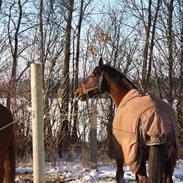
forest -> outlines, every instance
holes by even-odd
[[[97,140],[99,148],[107,151],[108,141],[115,108],[110,96],[106,95],[99,99],[90,100],[88,103],[77,101],[74,94],[75,89],[80,85],[84,78],[90,75],[93,68],[98,65],[98,62],[101,56],[105,63],[111,65],[119,70],[132,80],[143,94],[148,94],[155,95],[169,103],[174,109],[180,129],[181,156],[183,156],[183,0],[177,0],[87,0],[0,0],[0,102],[10,108],[16,121],[15,125],[16,138],[17,158],[26,160],[32,153],[31,103],[30,68],[31,63],[42,63],[42,75],[44,102],[44,127],[46,160],[52,161],[56,161],[57,157],[68,157],[72,156],[73,149],[80,149],[88,147],[90,122],[89,111],[92,105],[97,105]]]

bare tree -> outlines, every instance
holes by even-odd
[[[156,9],[154,10],[156,11],[154,17],[154,19],[152,27],[152,32],[149,49],[149,62],[147,76],[146,75],[147,79],[146,77],[145,91],[148,91],[150,78],[152,69],[153,56],[153,52],[155,39],[155,34],[158,15],[160,8],[161,4],[161,0],[158,0]]]
[[[42,62],[42,68],[43,66],[42,70],[43,76],[44,77],[44,71],[45,63],[44,64],[45,60],[45,45],[44,34],[43,19],[43,0],[39,0],[38,10],[39,24],[39,33],[38,31],[39,37],[39,43],[40,59],[41,64]],[[44,84],[45,83],[43,82],[43,87],[44,89]],[[44,81],[44,78],[43,79],[43,80]]]
[[[174,63],[173,54],[173,33],[172,35],[173,29],[173,6],[174,0],[169,0],[171,1],[165,1],[165,4],[167,8],[167,32],[168,36],[167,34],[168,51],[168,58],[167,56],[168,60],[168,100],[171,105],[172,105],[173,99],[173,67]]]
[[[182,137],[183,130],[183,11],[182,2],[181,0],[177,2],[178,8],[178,10],[180,26],[180,45],[179,58],[178,57],[179,63],[179,79],[178,81],[179,85],[177,93],[177,100],[178,98],[177,107],[177,120],[180,125],[181,130],[180,131],[180,137]],[[183,143],[183,138],[181,138],[181,146]]]
[[[0,9],[1,11],[2,4],[2,0],[0,0]]]
[[[84,18],[84,14],[87,8],[91,2],[93,0],[81,0],[80,2],[80,6],[78,22],[76,28],[76,53],[75,57],[74,72],[74,81],[73,86],[74,89],[78,87],[79,69],[80,50],[80,42],[81,34],[82,22]],[[77,132],[78,114],[78,101],[74,101],[73,120],[72,137],[73,142],[77,142],[78,138],[77,137]]]
[[[19,39],[18,41],[20,27],[22,18],[22,7],[21,0],[18,0],[18,19],[17,24],[14,22],[13,22],[15,26],[15,31],[13,39],[12,39],[10,31],[11,14],[11,10],[15,4],[15,2],[11,5],[10,10],[9,21],[8,30],[9,38],[9,42],[11,50],[11,52],[13,60],[11,72],[11,77],[9,83],[8,91],[7,96],[7,105],[10,109],[11,102],[11,98],[15,97],[16,89],[16,82],[17,64],[18,51],[18,47]]]
[[[63,150],[68,144],[70,136],[69,124],[68,120],[69,104],[69,96],[70,80],[69,76],[70,56],[70,45],[71,41],[72,17],[74,4],[74,0],[68,0],[67,2],[66,0],[67,14],[67,20],[65,32],[64,43],[64,54],[62,71],[61,76],[62,87],[61,94],[62,101],[61,106],[61,123],[59,124],[57,142],[58,153],[61,158],[62,156],[62,152]]]
[[[80,5],[80,9],[79,18],[77,26],[77,30],[76,43],[76,56],[75,63],[74,80],[74,88],[77,88],[78,86],[78,78],[79,64],[80,44],[81,28],[84,12],[84,0],[81,0]],[[75,101],[74,106],[74,117],[73,121],[72,138],[73,142],[77,142],[77,129],[78,113],[78,101]]]
[[[18,121],[17,129],[18,154],[24,154],[25,148],[30,147],[31,139],[31,133],[30,122],[31,118],[30,105],[30,101],[29,66],[31,62],[41,62],[43,66],[44,96],[44,114],[46,151],[46,155],[52,156],[56,151],[57,145],[60,156],[68,142],[72,139],[74,143],[80,140],[87,141],[89,128],[88,112],[84,103],[80,105],[74,101],[72,89],[78,87],[78,79],[89,74],[93,68],[98,62],[98,57],[102,56],[105,61],[123,72],[132,78],[142,92],[149,92],[152,94],[157,94],[162,98],[166,99],[174,108],[179,122],[182,129],[183,113],[180,106],[183,102],[183,48],[182,44],[183,40],[182,4],[182,0],[159,0],[155,1],[149,0],[117,0],[118,7],[113,4],[106,6],[106,1],[101,8],[92,4],[92,0],[53,0],[45,1],[41,0],[37,1],[21,0],[0,0],[0,41],[0,75],[1,79],[0,86],[1,102],[5,103],[12,108],[14,116]],[[98,139],[102,140],[106,140],[107,136],[107,124],[110,123],[108,130],[111,134],[114,107],[110,99],[105,99],[97,101],[97,105],[102,111],[98,116],[101,125]],[[107,102],[110,107],[105,107]]]
[[[146,92],[147,88],[147,74],[148,60],[149,46],[150,38],[150,34],[152,22],[152,12],[151,14],[152,10],[151,12],[152,6],[151,8],[152,4],[152,2],[153,1],[149,0],[148,11],[148,22],[146,26],[145,21],[144,22],[145,26],[144,24],[145,30],[145,43],[143,53],[144,60],[143,61],[142,79],[145,92]]]

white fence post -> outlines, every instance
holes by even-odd
[[[33,150],[33,169],[34,183],[44,183],[45,181],[45,167],[44,162],[45,164],[44,155],[44,136],[43,117],[43,93],[42,74],[42,65],[40,64],[31,64],[31,90],[32,110],[32,130]]]

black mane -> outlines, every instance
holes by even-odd
[[[129,87],[132,88],[137,89],[137,88],[133,82],[123,74],[121,72],[114,68],[108,65],[103,65],[103,69],[105,70],[112,81],[115,82],[115,83],[123,88],[125,87]]]

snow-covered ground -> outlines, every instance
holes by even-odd
[[[115,177],[116,169],[115,167],[111,165],[107,165],[103,166],[101,165],[96,169],[85,168],[78,162],[65,162],[61,161],[59,165],[55,166],[52,166],[48,164],[46,166],[46,182],[53,183],[67,182],[76,183],[93,183],[95,182],[100,183],[104,182],[106,183],[111,182],[115,183]],[[16,182],[19,183],[27,183],[32,182],[32,168],[30,167],[20,167],[16,169],[17,176],[16,177]],[[183,183],[183,160],[179,160],[175,169],[173,177],[174,183]],[[129,183],[135,182],[135,178],[134,174],[132,174],[128,168],[129,167],[124,167],[125,173],[124,177],[126,181],[127,182],[131,182]]]

